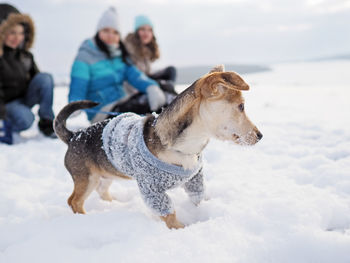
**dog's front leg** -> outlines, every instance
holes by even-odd
[[[195,205],[199,205],[199,204],[204,198],[204,189],[205,191],[202,169],[201,169],[194,177],[183,185],[184,188],[190,199]]]
[[[170,198],[165,192],[165,188],[158,189],[160,188],[158,184],[154,184],[153,181],[144,180],[141,176],[137,180],[138,186],[144,201],[156,214],[160,215],[160,218],[166,223],[167,227],[171,229],[173,228],[177,229],[184,228],[183,224],[177,220],[175,212]]]
[[[173,229],[171,228],[177,229],[186,227],[182,224],[182,223],[178,221],[176,217],[176,213],[174,212],[173,214],[165,215],[167,216],[162,216],[160,217],[166,224],[169,229]]]
[[[146,203],[153,210],[158,214],[161,215],[160,217],[166,224],[169,229],[177,229],[186,227],[182,224],[182,223],[177,220],[175,211],[174,211],[170,197],[164,192],[163,193],[155,192],[150,192],[148,195],[144,196]]]

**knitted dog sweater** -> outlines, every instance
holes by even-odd
[[[113,118],[105,127],[102,135],[103,147],[108,159],[117,170],[132,178],[136,179],[140,191],[143,199],[148,206],[158,215],[163,216],[174,213],[172,203],[166,191],[176,187],[182,185],[193,203],[197,204],[203,199],[204,191],[201,156],[198,162],[194,169],[188,170],[181,167],[163,162],[153,155],[146,146],[143,135],[143,129],[146,118],[132,113],[126,113]]]

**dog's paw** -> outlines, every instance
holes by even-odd
[[[185,225],[181,223],[181,222],[176,219],[175,220],[167,221],[166,220],[166,224],[169,229],[180,229],[185,228]]]
[[[104,194],[100,194],[100,196],[102,200],[112,202],[113,200],[117,200],[115,196],[114,198],[110,193],[102,193]]]
[[[185,228],[185,225],[178,221],[177,222],[173,222],[173,223],[168,225],[167,223],[167,225],[169,229],[180,229]]]
[[[169,229],[180,229],[185,227],[185,225],[181,223],[181,222],[177,220],[175,212],[174,214],[170,214],[166,216],[162,216],[160,217],[166,224]]]

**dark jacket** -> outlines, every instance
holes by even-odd
[[[31,18],[27,15],[16,13],[11,13],[0,23],[0,119],[5,117],[5,104],[15,99],[23,97],[27,90],[29,83],[35,75],[39,71],[34,61],[33,56],[28,50],[32,46],[34,38],[34,24]],[[4,45],[5,36],[10,29],[16,24],[20,24],[24,25],[25,31],[25,39],[23,45],[15,50]]]

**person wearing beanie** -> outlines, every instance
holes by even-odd
[[[160,83],[161,87],[167,90],[170,88],[173,92],[173,85],[176,79],[176,71],[175,67],[171,66],[165,68],[156,72],[152,72],[151,67],[152,62],[156,61],[160,57],[160,53],[158,44],[153,30],[154,26],[150,19],[144,15],[140,15],[135,17],[134,32],[128,34],[125,40],[125,44],[128,51],[133,61],[137,67],[150,77],[154,79]],[[164,86],[164,88],[162,84],[168,82],[168,86],[172,86],[172,88]],[[166,82],[162,82],[163,79]]]
[[[126,48],[129,53],[133,63],[150,78],[156,81],[164,92],[167,98],[167,105],[176,97],[177,93],[174,87],[174,83],[176,79],[176,67],[170,66],[152,73],[151,64],[158,59],[160,56],[159,48],[153,30],[154,26],[150,19],[144,15],[139,15],[135,17],[134,32],[128,34],[124,41]],[[128,100],[119,105],[120,106],[114,109],[117,111],[129,111],[138,100],[139,102],[139,94],[135,94]],[[128,89],[130,89],[127,84]]]
[[[111,7],[103,13],[97,24],[96,32],[95,36],[84,41],[81,45],[72,67],[70,88],[69,95],[69,102],[86,99],[98,102],[98,106],[91,110],[86,110],[88,119],[92,122],[96,122],[108,117],[101,112],[112,111],[116,103],[127,95],[122,84],[126,81],[130,83],[144,96],[150,112],[158,110],[165,104],[166,100],[164,93],[160,88],[157,82],[151,79],[133,65],[121,39],[119,18],[115,9]]]
[[[39,72],[32,54],[29,50],[33,44],[35,32],[34,24],[30,16],[21,13],[14,7],[8,4],[0,4],[0,142],[9,144],[13,143],[12,132],[18,133],[29,128],[34,121],[35,117],[31,110],[34,105],[39,104],[39,115],[40,119],[38,125],[41,132],[46,136],[55,137],[52,124],[53,124],[54,114],[52,109],[53,97],[53,80],[51,74]]]
[[[135,17],[134,28],[134,32],[137,32],[140,27],[145,26],[149,26],[152,30],[153,28],[153,24],[149,18],[147,16],[143,15],[139,15]]]

